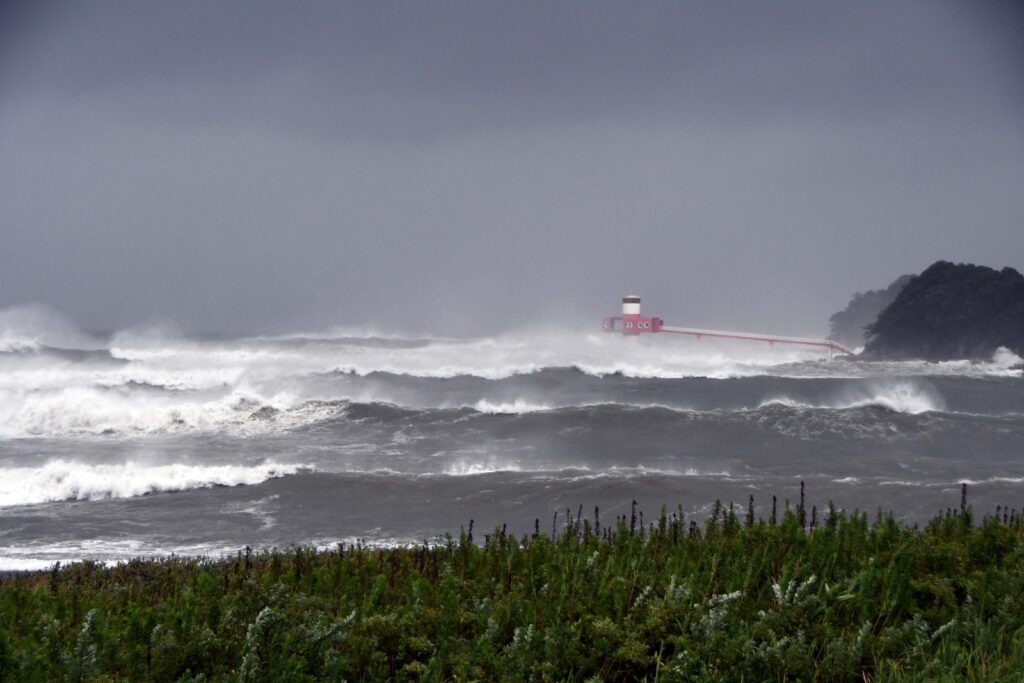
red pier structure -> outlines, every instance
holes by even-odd
[[[622,316],[607,316],[603,318],[603,326],[604,330],[630,336],[652,333],[682,334],[694,337],[698,343],[703,337],[766,342],[771,349],[777,344],[799,345],[819,348],[826,351],[830,359],[837,353],[854,356],[854,351],[832,340],[750,333],[667,326],[661,318],[641,315],[640,311],[641,297],[631,294],[622,298]]]

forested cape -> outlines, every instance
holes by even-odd
[[[983,266],[937,261],[919,275],[903,275],[884,288],[854,294],[847,306],[829,317],[830,334],[828,338],[853,348],[864,347],[860,357],[871,360],[890,360],[919,359],[935,361],[963,359],[990,360],[1000,347],[1006,347],[1019,356],[1024,352],[1024,276],[1012,268],[997,270]]]
[[[868,327],[868,340],[863,355],[868,358],[889,359],[920,359],[936,361],[958,359],[990,359],[999,347],[1005,347],[1019,355],[1024,352],[1024,276],[1012,268],[997,270],[988,267],[939,261],[905,284],[895,298]]]
[[[894,301],[903,288],[914,276],[909,273],[898,278],[885,288],[855,293],[844,310],[834,313],[829,319],[830,333],[827,338],[855,349],[863,347],[866,341],[867,327],[876,321],[880,313]]]

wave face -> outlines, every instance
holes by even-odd
[[[256,544],[329,543],[339,539],[420,540],[476,519],[506,522],[532,532],[535,515],[584,503],[622,515],[633,498],[655,505],[690,500],[689,514],[698,514],[717,497],[746,504],[749,494],[789,496],[802,478],[814,483],[823,497],[867,508],[908,506],[910,515],[927,516],[965,480],[1004,505],[1024,494],[1024,384],[1018,356],[1002,350],[989,363],[872,363],[757,348],[655,337],[632,339],[600,333],[534,333],[475,339],[415,338],[338,329],[327,333],[226,340],[190,339],[162,329],[127,331],[102,340],[82,334],[50,311],[30,307],[0,313],[0,516],[0,569],[72,557],[117,558],[127,553],[204,552]]]
[[[155,492],[168,492],[220,486],[254,485],[273,478],[296,473],[300,468],[295,465],[284,465],[268,462],[250,466],[177,464],[148,466],[140,463],[102,464],[91,465],[57,459],[48,461],[38,467],[22,467],[0,468],[0,507],[26,505],[67,500],[99,500],[109,498],[128,498]]]
[[[379,402],[417,408],[467,407],[483,413],[515,414],[603,403],[658,405],[692,410],[743,409],[774,404],[839,409],[876,406],[899,412],[955,411],[988,412],[1000,409],[999,404],[949,398],[935,382],[1020,377],[1019,358],[1003,350],[989,363],[867,363],[845,360],[829,362],[801,352],[767,352],[755,346],[703,347],[699,352],[682,340],[578,333],[521,335],[469,340],[334,336],[307,336],[210,341],[186,339],[151,330],[116,334],[105,344],[92,348],[56,348],[50,342],[87,341],[63,326],[54,340],[32,328],[25,333],[4,332],[5,346],[0,347],[0,438],[65,437],[163,434],[197,431],[258,435],[335,417],[338,402]]]
[[[946,403],[939,392],[929,383],[904,379],[895,381],[860,383],[838,390],[835,396],[821,404],[810,404],[783,396],[769,400],[761,405],[783,405],[791,407],[831,409],[837,410],[870,407],[876,407],[894,412],[912,414],[946,410]]]

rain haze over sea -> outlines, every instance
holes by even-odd
[[[38,568],[79,557],[113,561],[139,555],[232,553],[245,546],[421,541],[469,525],[550,531],[554,513],[598,508],[607,523],[638,502],[650,521],[664,504],[700,518],[719,498],[768,512],[807,485],[808,505],[887,510],[914,522],[959,502],[959,483],[969,481],[974,506],[1024,508],[1024,381],[1018,356],[1006,349],[978,362],[868,362],[778,346],[649,335],[632,338],[600,331],[629,291],[669,324],[820,338],[854,292],[883,287],[940,259],[1024,269],[1024,18],[1019,3],[613,2],[420,3],[44,2],[0,4],[0,569]]]

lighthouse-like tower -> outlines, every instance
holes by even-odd
[[[641,316],[641,298],[633,293],[622,297],[622,317],[606,317],[603,321],[603,328],[610,331],[620,329],[624,335],[634,336],[647,332],[659,332],[662,327],[662,319],[655,317]],[[621,322],[621,327],[616,324]]]
[[[622,314],[623,328],[625,333],[631,335],[639,335],[644,328],[640,313],[641,307],[641,298],[633,294],[629,294],[622,298]]]

